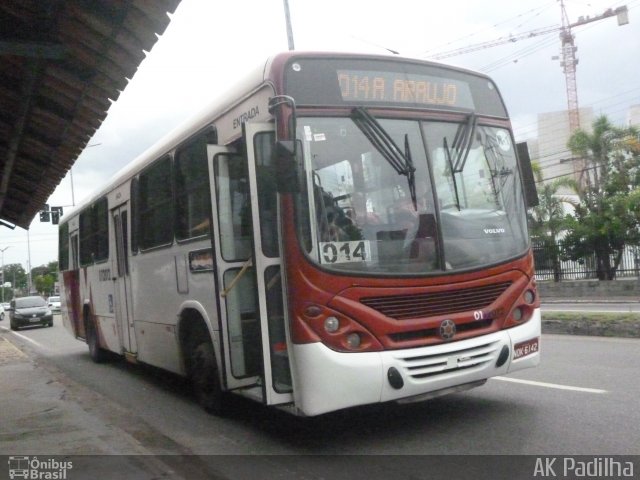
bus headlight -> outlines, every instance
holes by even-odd
[[[527,290],[524,294],[523,299],[524,297],[524,301],[528,304],[533,304],[535,300],[535,293],[531,290]]]
[[[521,321],[523,317],[523,313],[522,308],[518,307],[517,307],[513,310],[512,314],[512,318],[517,322],[519,322]]]
[[[334,333],[338,330],[340,326],[340,322],[339,321],[336,317],[332,316],[326,318],[324,322],[324,326],[325,330],[329,333]]]
[[[355,332],[351,333],[346,336],[346,343],[349,348],[354,349],[354,350],[359,348],[361,344],[361,338],[359,334]]]

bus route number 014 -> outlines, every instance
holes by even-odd
[[[343,242],[319,242],[321,262],[323,264],[349,263],[352,262],[364,262],[371,259],[371,254],[370,243],[367,241],[347,241]]]

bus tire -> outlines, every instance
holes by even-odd
[[[108,352],[99,346],[99,341],[97,333],[97,329],[95,323],[91,318],[86,321],[86,341],[88,345],[89,351],[90,356],[94,363],[101,363],[105,362],[108,358]]]
[[[211,341],[207,339],[199,339],[193,343],[189,351],[189,362],[190,368],[189,375],[195,395],[200,405],[209,413],[219,416],[224,416],[225,412],[225,396],[220,385],[214,350]]]

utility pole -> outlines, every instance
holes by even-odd
[[[288,45],[289,50],[294,50],[294,41],[291,21],[288,0],[283,0],[284,3],[285,17],[287,33]]]
[[[28,251],[28,290],[27,295],[30,295],[32,291],[32,281],[31,266],[30,245],[30,241],[29,230],[27,229]]]
[[[1,249],[0,248],[1,260],[2,284],[1,287],[2,288],[1,299],[2,303],[4,303],[4,284],[6,283],[4,273],[4,251],[11,247],[9,246],[6,247]]]

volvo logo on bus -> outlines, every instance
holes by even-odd
[[[484,233],[488,235],[491,234],[502,234],[506,233],[506,230],[503,228],[484,228]]]
[[[454,322],[450,319],[445,319],[447,320],[442,321],[439,328],[439,333],[441,338],[445,340],[450,340],[455,335],[456,331],[456,326]]]

